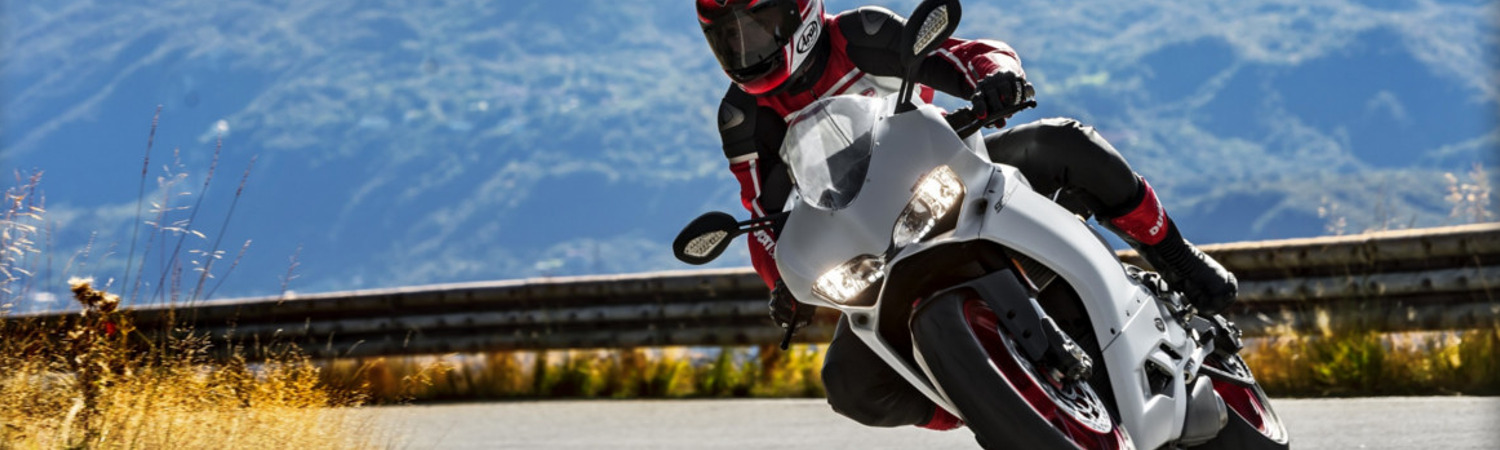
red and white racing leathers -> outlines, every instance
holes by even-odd
[[[740,199],[755,219],[781,211],[791,189],[791,181],[778,153],[789,119],[804,107],[820,98],[848,94],[883,96],[897,92],[904,69],[900,64],[898,47],[903,20],[885,8],[866,7],[825,18],[824,25],[828,30],[812,52],[820,56],[802,77],[789,81],[790,86],[767,95],[752,96],[732,84],[722,101],[718,120],[725,155],[740,186]],[[915,80],[923,85],[920,92],[922,100],[931,102],[935,89],[960,98],[969,98],[979,81],[1004,69],[1023,75],[1019,59],[1009,45],[998,41],[950,39],[921,62]],[[774,228],[753,232],[749,240],[752,263],[769,288],[781,277],[774,263],[776,235]]]

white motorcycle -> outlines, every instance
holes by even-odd
[[[1153,273],[1120,262],[1102,238],[1079,216],[1034,191],[1016,168],[990,162],[977,130],[986,124],[965,109],[946,115],[937,106],[912,104],[910,76],[898,95],[885,98],[842,96],[822,99],[801,110],[791,122],[780,154],[790,167],[797,197],[786,213],[743,222],[721,212],[708,213],[689,224],[673,243],[676,257],[691,264],[704,264],[721,254],[734,237],[784,220],[775,260],[786,285],[800,302],[840,310],[855,335],[908,382],[938,405],[959,416],[985,446],[996,448],[1142,448],[1280,449],[1289,447],[1287,431],[1239,355],[1239,331],[1221,316],[1202,317]],[[915,10],[903,35],[908,62],[928,53],[951,34],[961,14],[958,0],[927,0]]]

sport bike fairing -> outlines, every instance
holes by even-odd
[[[1143,405],[1141,411],[1122,407],[1123,422],[1137,443],[1168,441],[1182,431],[1163,428],[1139,429],[1128,424],[1170,423],[1184,413],[1186,390],[1185,381],[1175,378],[1164,392],[1152,393],[1140,368],[1149,360],[1171,373],[1180,373],[1201,362],[1193,343],[1179,326],[1158,327],[1166,318],[1151,293],[1128,275],[1112,252],[1086,223],[1042,195],[1035,193],[1015,168],[990,163],[979,133],[961,141],[934,105],[922,105],[912,111],[896,115],[892,98],[841,96],[822,99],[805,108],[791,123],[781,153],[789,165],[801,199],[788,218],[777,246],[776,262],[785,283],[799,301],[840,310],[847,316],[853,332],[889,365],[932,400],[952,411],[958,412],[919,369],[893,351],[877,331],[881,302],[914,300],[877,298],[872,303],[842,304],[813,292],[819,277],[859,257],[867,261],[866,268],[882,270],[934,246],[983,239],[1029,256],[1054,270],[1078,292],[1092,320],[1119,405]],[[957,206],[955,230],[898,248],[893,242],[893,228],[923,177],[936,167],[949,166],[962,182],[965,197]],[[875,283],[868,288],[878,292],[885,283]]]
[[[917,180],[934,167],[946,165],[954,170],[975,199],[994,180],[1020,180],[1012,168],[1010,177],[992,177],[999,169],[974,150],[983,146],[977,135],[968,142],[961,141],[943,119],[939,108],[927,104],[907,113],[892,115],[894,104],[891,98],[841,96],[822,99],[810,105],[791,123],[781,156],[791,167],[802,201],[789,217],[777,245],[776,262],[785,284],[801,302],[838,309],[849,315],[852,331],[910,383],[943,407],[956,412],[951,403],[934,389],[921,371],[893,352],[874,327],[879,321],[878,304],[863,306],[840,305],[814,293],[812,287],[820,275],[863,254],[883,257],[892,247],[892,226],[910,198]],[[858,188],[803,180],[831,180],[828,166],[859,159],[838,156],[839,151],[809,146],[848,146],[868,143],[867,168]],[[961,218],[952,236],[964,236],[963,240],[976,239],[982,217],[964,211],[971,206],[965,201],[955,213]],[[837,209],[826,207],[840,202],[814,202],[829,186],[848,196]],[[888,265],[931,245],[926,241],[898,251]],[[962,147],[970,151],[954,152],[949,149]]]

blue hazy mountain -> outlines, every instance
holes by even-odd
[[[71,259],[70,274],[120,279],[131,253],[159,275],[178,237],[139,235],[134,253],[130,244],[152,111],[163,108],[146,179],[146,220],[200,230],[206,237],[184,237],[184,250],[222,251],[216,272],[232,264],[245,241],[252,241],[217,297],[276,294],[290,271],[292,290],[319,291],[521,277],[679,269],[666,246],[680,226],[700,212],[717,209],[742,214],[712,123],[726,82],[696,27],[691,2],[531,1],[270,1],[244,2],[56,0],[0,2],[0,170],[44,171],[54,275]],[[961,36],[1001,39],[1018,48],[1043,106],[1017,116],[1022,121],[1063,114],[1094,124],[1149,178],[1192,240],[1213,242],[1319,235],[1338,217],[1349,229],[1452,224],[1445,172],[1463,177],[1477,161],[1493,168],[1500,145],[1496,3],[1483,1],[1086,1],[1068,2],[967,2]],[[196,215],[183,208],[195,202],[210,168],[216,172]],[[860,6],[854,1],[829,1],[830,12]],[[915,1],[880,2],[897,11],[908,11]],[[717,264],[744,265],[743,249]],[[233,195],[253,158],[242,196]],[[222,135],[223,148],[215,164],[215,141]]]

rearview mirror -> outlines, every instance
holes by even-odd
[[[925,0],[915,9],[902,30],[900,49],[900,58],[906,70],[898,96],[896,114],[916,109],[911,100],[916,84],[913,79],[921,63],[921,59],[939,47],[954,33],[961,17],[961,7],[958,0]]]
[[[911,67],[923,57],[937,48],[953,34],[960,21],[962,11],[959,0],[926,0],[919,5],[908,19],[903,30],[901,51],[906,63],[906,67]]]
[[[672,245],[675,257],[685,263],[696,265],[706,264],[716,259],[741,232],[739,223],[733,216],[722,212],[709,212],[690,222],[679,234]]]

